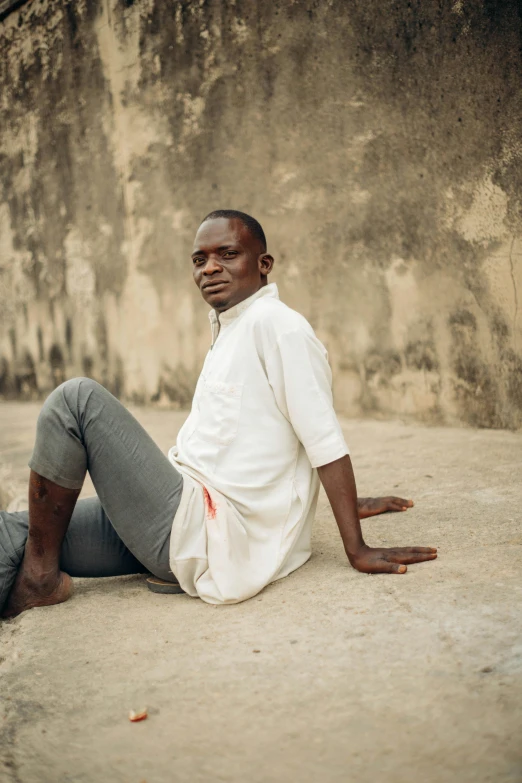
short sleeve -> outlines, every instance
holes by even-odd
[[[326,350],[307,323],[307,328],[297,328],[279,335],[266,361],[266,371],[279,408],[292,425],[297,436],[305,449],[312,466],[316,468],[334,461],[349,453],[342,431],[333,407],[331,370],[327,358]]]

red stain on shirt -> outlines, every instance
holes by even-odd
[[[206,487],[203,487],[203,490],[206,510],[206,514],[209,519],[215,519],[216,515],[216,507]]]

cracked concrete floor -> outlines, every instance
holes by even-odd
[[[12,783],[189,783],[223,781],[326,783],[410,783],[522,782],[522,578],[521,481],[522,433],[433,428],[396,422],[344,421],[361,494],[397,493],[415,498],[414,510],[363,522],[368,543],[438,545],[439,560],[410,568],[406,576],[365,576],[348,567],[324,494],[320,498],[312,559],[305,567],[239,606],[213,607],[188,597],[152,595],[139,577],[78,581],[74,599],[60,606],[34,610],[0,626],[1,692],[0,780]],[[25,479],[38,405],[0,404],[0,470],[5,494],[16,494]],[[172,443],[184,414],[138,409],[136,414],[164,449]],[[128,710],[148,706],[149,719],[131,725]]]

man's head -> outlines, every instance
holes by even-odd
[[[267,276],[273,268],[274,259],[267,252],[265,235],[258,221],[246,214],[235,210],[215,210],[205,217],[196,234],[192,256],[194,279],[206,302],[218,312],[222,312],[251,296],[267,283]]]

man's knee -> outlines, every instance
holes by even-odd
[[[78,410],[78,405],[88,400],[89,396],[93,393],[98,393],[100,390],[105,391],[104,387],[94,380],[87,377],[75,377],[64,382],[54,389],[47,398],[41,410],[40,416],[44,416],[50,411],[59,407],[63,407],[64,403],[70,410],[74,411]]]
[[[61,390],[64,394],[68,395],[72,394],[77,395],[80,393],[89,393],[89,392],[102,390],[105,388],[96,381],[88,377],[81,377],[72,378],[62,383],[55,391]]]

